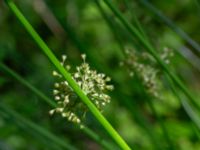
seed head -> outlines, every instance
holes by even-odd
[[[80,87],[84,93],[84,94],[88,96],[95,106],[101,111],[102,111],[105,106],[109,103],[110,103],[111,97],[104,92],[109,91],[110,91],[114,89],[113,85],[108,84],[111,80],[111,78],[102,73],[97,73],[97,71],[95,70],[90,69],[90,67],[88,63],[86,63],[86,55],[82,53],[81,57],[83,61],[83,63],[79,66],[77,66],[75,72],[71,73],[73,78]],[[61,114],[61,116],[67,118],[68,120],[69,121],[80,124],[82,119],[85,115],[88,110],[87,108],[68,84],[68,82],[64,79],[62,75],[61,75],[55,71],[53,71],[53,76],[57,77],[58,81],[54,84],[54,88],[53,93],[55,97],[56,102],[57,100],[58,107],[54,109],[49,112],[51,115],[55,113],[56,112]],[[71,68],[69,65],[65,65],[65,60],[66,62],[67,56],[63,54],[61,64],[64,66],[67,71]]]
[[[120,66],[125,66],[128,68],[130,77],[134,77],[134,73],[135,75],[136,73],[141,80],[144,86],[149,94],[154,97],[159,97],[158,92],[160,88],[159,77],[160,70],[158,69],[152,56],[145,52],[142,52],[140,53],[133,50],[126,50],[125,52],[127,56],[125,60],[119,64],[124,64]],[[170,60],[168,59],[173,56],[173,52],[169,49],[168,48],[164,48],[162,53],[160,54],[160,58],[167,64],[169,64]]]

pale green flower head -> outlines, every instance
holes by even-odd
[[[114,89],[113,85],[108,84],[111,80],[111,78],[102,73],[97,73],[97,71],[95,70],[91,70],[89,65],[86,61],[86,55],[82,53],[81,57],[83,61],[81,65],[76,67],[75,72],[72,73],[72,76],[84,93],[101,112],[107,104],[110,103],[111,98],[110,97],[106,92]],[[68,84],[68,82],[64,79],[62,75],[55,71],[53,71],[53,76],[57,77],[57,81],[54,85],[53,95],[58,105],[59,106],[48,113],[53,114],[56,112],[59,113],[64,117],[68,119],[69,121],[80,124],[82,119],[85,115],[88,110],[84,103],[80,100],[76,93],[73,90]],[[61,65],[63,65],[64,66],[66,70],[70,71],[71,66],[67,65],[66,64],[67,55],[63,55]]]

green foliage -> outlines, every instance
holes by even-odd
[[[10,0],[0,6],[0,80],[0,149],[14,149],[18,150],[45,149],[114,149],[133,149],[158,150],[162,149],[193,150],[200,149],[200,128],[199,77],[199,31],[199,1],[155,1],[141,0],[137,1],[125,0],[119,1],[107,0],[101,1],[97,0],[53,1],[48,0],[20,1],[15,1],[16,5]],[[111,83],[115,88],[107,93],[110,97],[110,101],[100,113],[90,95],[84,96],[84,89],[79,87],[74,80],[76,69],[68,70],[64,69],[58,60],[63,53],[67,55],[67,63],[73,68],[81,64],[80,55],[86,54],[91,70],[104,73],[111,78]],[[58,115],[50,116],[48,112],[58,107],[54,100],[53,91],[55,82],[52,73],[55,65],[59,74],[63,76],[72,88],[74,93],[81,97],[76,100],[83,100],[86,104],[83,108],[89,107],[89,111],[85,117],[84,125],[82,129],[77,125]],[[165,47],[173,50],[174,56],[170,58],[170,63],[160,55]],[[41,48],[50,61],[40,52]],[[13,16],[12,10],[17,17]],[[126,53],[127,49],[131,53]],[[26,29],[31,36],[27,34]]]

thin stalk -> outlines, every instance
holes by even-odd
[[[131,13],[133,9],[133,8],[129,2],[128,0],[124,0],[124,2],[127,8],[131,14],[133,21],[133,22],[143,36],[144,38],[148,39],[145,32],[144,31],[141,24],[138,19],[136,15],[133,13]]]
[[[142,129],[143,130],[144,130],[148,137],[149,137],[154,149],[155,150],[159,150],[163,148],[161,145],[160,140],[156,135],[154,132],[152,125],[150,123],[141,112],[140,107],[139,109],[137,101],[132,99],[132,97],[125,95],[123,95],[123,101],[120,102],[128,109],[128,110],[132,117],[133,119],[134,117],[135,122],[137,122]],[[115,96],[118,97],[120,96]]]
[[[57,105],[53,100],[48,97],[35,87],[29,83],[29,82],[24,79],[13,70],[8,67],[2,63],[0,63],[0,68],[4,69],[7,73],[8,73],[14,78],[20,82],[21,84],[25,86],[29,89],[39,97],[53,108],[56,108],[57,106]],[[90,137],[105,148],[111,150],[112,150],[111,147],[113,147],[111,144],[104,140],[94,132],[90,129],[88,127],[84,126],[85,127],[81,129],[81,130]]]
[[[113,34],[114,37],[116,41],[119,45],[119,46],[123,51],[122,51],[124,55],[124,51],[125,48],[119,34],[118,35],[118,31],[111,20],[112,20],[112,18],[106,14],[101,5],[99,0],[96,0],[94,1],[97,6],[97,7],[102,15],[102,16],[105,20],[108,26]]]
[[[185,32],[183,30],[173,23],[173,21],[168,18],[159,10],[155,7],[149,2],[147,1],[149,0],[140,0],[141,3],[145,6],[158,17],[170,28],[181,37],[195,49],[198,54],[199,58],[200,56],[200,45],[195,41]]]
[[[199,72],[200,72],[200,66],[199,68],[200,64],[200,58],[199,60],[198,56],[191,52],[190,48],[189,48],[185,46],[180,47],[182,48],[177,49],[177,50],[182,57],[186,60],[187,60],[187,62],[191,65]]]
[[[128,145],[118,133],[107,120],[100,112],[90,100],[84,93],[78,85],[72,78],[72,77],[68,71],[63,67],[50,49],[47,45],[42,39],[39,35],[17,7],[13,2],[12,0],[6,0],[6,2],[8,6],[19,20],[24,27],[31,36],[35,41],[36,43],[41,49],[49,59],[54,65],[57,69],[63,76],[72,88],[80,98],[87,106],[92,113],[99,122],[105,129],[107,132],[122,149],[130,150],[131,149]]]
[[[135,104],[132,104],[129,102],[133,100],[125,98],[124,98],[125,105],[127,106],[130,112],[133,117],[134,118],[135,118],[137,123],[141,125],[142,127],[146,132],[153,144],[155,149],[161,149],[161,147],[158,142],[158,138],[156,138],[154,133],[152,132],[152,128],[151,128],[149,123],[145,120],[144,116],[142,116],[140,112],[135,110],[135,107],[131,107],[130,109],[130,106],[135,106]],[[116,40],[119,44],[120,49],[121,47],[122,52],[124,52],[124,47],[122,39],[121,39],[119,34],[118,34],[116,26],[115,26],[111,20],[111,16],[108,16],[103,9],[98,0],[95,0],[95,5],[96,3],[97,7],[102,15],[103,17],[106,21],[114,36]],[[79,45],[81,44],[78,38],[74,36],[76,35],[74,34],[69,34],[71,38],[75,45]],[[78,49],[82,52],[87,53],[87,49],[83,48],[83,46],[77,46]],[[90,131],[86,129],[85,131],[89,131],[87,132],[95,139],[97,138],[98,139],[95,134]],[[68,31],[68,27],[66,31],[68,32],[70,31],[70,33],[74,31],[72,30],[70,30]],[[97,64],[98,65],[94,65],[100,69],[101,67]],[[111,144],[110,149],[113,149]],[[93,59],[89,57],[89,59],[93,62],[91,59]],[[94,61],[93,65],[96,64]],[[112,77],[112,74],[109,75]],[[138,24],[139,26],[139,22],[138,20]],[[104,66],[104,70],[105,72],[105,68]],[[126,103],[127,101],[128,103],[128,104]],[[117,90],[116,88],[115,91]],[[103,140],[102,143],[104,142]],[[78,40],[78,44],[77,42]],[[75,39],[77,40],[74,40]]]
[[[170,150],[174,150],[175,148],[175,147],[170,137],[169,136],[168,132],[164,123],[160,116],[158,115],[154,105],[153,104],[151,100],[153,99],[149,99],[147,98],[146,100],[153,114],[159,123],[162,131],[167,142],[169,146],[169,148]]]
[[[196,125],[200,130],[200,118],[189,104],[186,100],[182,98],[181,101],[182,105],[187,112],[187,113],[189,117]]]
[[[10,109],[3,104],[1,102],[0,107],[1,111],[2,110],[8,114],[13,118],[15,118],[15,120],[23,124],[24,124],[32,129],[37,132],[44,136],[45,138],[49,139],[54,142],[58,145],[61,146],[66,149],[71,150],[77,150],[76,148],[71,145],[66,141],[62,140],[56,136],[54,135],[50,132],[41,127],[29,120],[17,113],[17,112]]]
[[[17,80],[21,83],[27,87],[33,92],[46,102],[52,107],[56,107],[57,106],[55,102],[51,100],[47,97],[41,92],[36,88],[29,83],[25,80],[12,70],[8,67],[2,63],[0,61],[0,68],[2,68],[4,70]]]
[[[166,128],[162,120],[157,113],[157,112],[151,100],[153,99],[149,99],[147,95],[147,99],[146,97],[145,100],[149,106],[151,110],[151,111],[158,121],[163,132],[165,138],[170,148],[170,149],[174,149],[174,143],[173,145],[172,141],[169,136]],[[137,28],[145,39],[146,39],[147,42],[149,42],[149,40],[140,23],[136,16],[133,13],[132,16],[133,14],[133,18],[134,24],[135,24]],[[100,1],[96,0],[95,1],[101,9],[101,12],[104,17],[105,18],[108,23],[110,20],[106,18],[106,14],[101,7],[99,2]],[[124,0],[124,2],[126,5],[126,7],[130,10],[128,11],[132,10],[130,5],[127,0]],[[112,24],[109,25],[112,30],[114,28]],[[145,89],[144,92],[145,94]],[[123,52],[123,49],[122,50]]]
[[[184,100],[182,96],[181,98],[177,91],[174,85],[169,78],[167,78],[170,83],[171,81],[171,84],[169,85],[172,91],[177,98],[179,100],[183,107],[186,112],[186,113],[191,120],[193,123],[194,121],[195,126],[200,130],[200,119],[198,115],[193,111],[193,109],[187,101],[185,98]]]
[[[143,45],[149,53],[153,56],[160,66],[172,80],[180,89],[191,101],[192,103],[200,109],[199,105],[197,103],[196,105],[195,99],[191,93],[189,91],[184,85],[181,80],[172,73],[168,68],[157,54],[153,47],[151,45],[136,28],[129,23],[123,16],[119,11],[110,1],[111,0],[104,0],[105,4],[111,9],[116,16],[127,29],[132,35],[133,36],[138,38],[138,39]]]
[[[195,2],[197,6],[198,11],[198,15],[200,18],[200,1],[199,0],[195,0]]]

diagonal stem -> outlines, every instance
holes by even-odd
[[[107,120],[100,112],[90,100],[84,93],[74,80],[73,81],[72,77],[69,72],[66,71],[66,70],[60,63],[51,50],[34,29],[17,7],[13,2],[12,0],[6,0],[6,2],[8,6],[19,20],[24,27],[31,36],[35,41],[36,43],[41,49],[45,54],[67,81],[71,87],[85,104],[86,104],[89,109],[95,117],[110,135],[113,139],[119,146],[121,148],[126,150],[130,150],[131,149],[123,139],[118,133]]]
[[[140,42],[152,56],[153,56],[160,66],[172,80],[179,88],[191,101],[194,105],[200,109],[200,106],[197,104],[196,103],[195,99],[191,93],[189,91],[184,85],[178,77],[173,74],[163,62],[157,54],[153,47],[152,46],[135,27],[130,24],[119,11],[111,2],[110,0],[104,0],[105,4],[111,9],[116,16],[127,29],[133,36],[137,37]]]
[[[53,108],[57,107],[57,105],[53,100],[48,97],[35,87],[29,83],[29,82],[24,79],[18,74],[15,71],[8,67],[4,64],[0,62],[0,68],[1,68],[18,81],[29,89],[39,97]],[[98,143],[102,145],[104,148],[109,149],[111,150],[113,146],[108,142],[104,140],[94,132],[87,127],[85,126],[86,127],[82,128],[82,131],[93,139]]]

